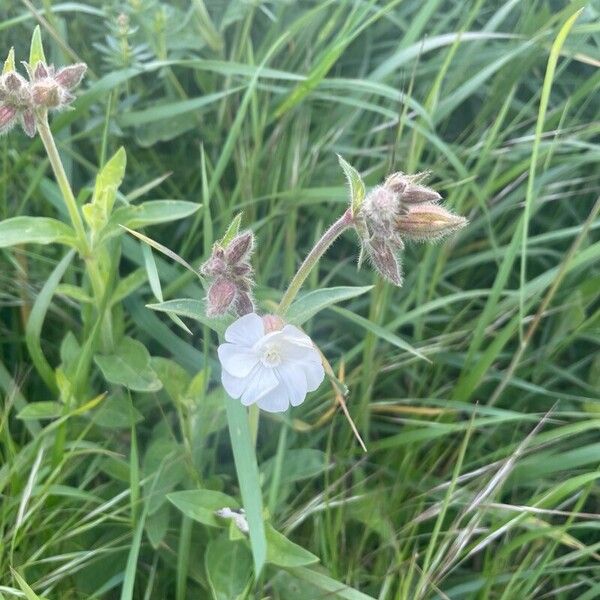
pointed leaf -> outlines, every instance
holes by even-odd
[[[226,248],[236,235],[238,234],[241,222],[242,213],[238,213],[233,220],[229,226],[225,234],[222,239],[218,242],[221,247]]]
[[[16,70],[15,64],[14,53],[14,47],[11,47],[4,63],[2,74],[5,74]]]
[[[340,155],[338,155],[339,162],[344,172],[350,188],[351,206],[353,216],[357,214],[365,197],[366,193],[365,185],[358,171],[353,167]]]
[[[208,526],[217,527],[227,527],[229,522],[216,516],[216,511],[227,507],[233,510],[239,509],[239,503],[232,497],[218,491],[206,489],[179,491],[168,494],[167,499],[185,515],[196,521]]]
[[[303,295],[291,305],[286,314],[286,320],[291,323],[296,325],[300,325],[325,308],[339,302],[359,296],[371,290],[373,286],[353,287],[355,286],[341,286],[315,290]]]
[[[30,67],[33,69],[40,62],[46,63],[46,58],[44,52],[41,35],[41,31],[39,25],[35,27],[31,40],[29,62]]]
[[[75,246],[75,233],[73,229],[66,224],[55,219],[43,217],[36,217],[23,216],[10,218],[0,222],[0,248],[8,247],[21,244],[33,243],[40,244],[60,243],[71,246]]]
[[[291,541],[282,534],[277,531],[271,526],[267,524],[266,528],[267,550],[267,562],[282,567],[299,567],[319,562],[319,558],[305,549]]]

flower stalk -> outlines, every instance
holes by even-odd
[[[315,245],[305,259],[292,279],[278,306],[277,312],[280,316],[285,314],[296,297],[303,284],[319,260],[335,240],[346,230],[353,226],[353,217],[351,209],[349,207],[339,219],[332,224]]]

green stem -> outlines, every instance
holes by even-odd
[[[45,111],[37,114],[37,128],[45,148],[57,182],[74,228],[82,246],[82,249],[86,255],[90,250],[88,240],[82,219],[78,208],[77,203],[65,171],[48,122],[47,112]]]
[[[349,208],[338,220],[334,222],[318,241],[307,256],[290,283],[280,302],[277,313],[281,315],[284,315],[297,295],[303,284],[313,268],[329,247],[344,231],[352,226],[353,222],[352,212]]]

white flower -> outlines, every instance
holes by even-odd
[[[324,371],[319,353],[309,337],[296,327],[288,324],[277,330],[267,332],[264,320],[254,312],[241,317],[228,327],[225,333],[225,342],[218,347],[218,354],[222,367],[222,384],[229,395],[235,399],[240,399],[243,405],[248,406],[255,403],[262,409],[269,412],[284,412],[290,405],[297,406],[303,402],[308,392],[316,390],[324,378]],[[268,329],[272,329],[276,319],[267,317]]]

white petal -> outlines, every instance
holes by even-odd
[[[312,360],[300,363],[299,367],[302,369],[307,381],[307,391],[310,392],[314,391],[319,387],[323,380],[325,375],[324,369],[320,358],[319,356],[317,361]]]
[[[278,386],[278,381],[272,369],[263,366],[259,364],[252,372],[251,376],[247,378],[247,386],[241,396],[241,401],[243,405],[248,406],[255,403],[260,401],[264,397],[269,394],[272,390]]]
[[[292,362],[288,362],[280,365],[276,370],[281,387],[282,385],[292,406],[298,406],[304,401],[307,391],[307,380],[302,366]]]
[[[240,378],[233,376],[224,369],[222,369],[221,376],[222,384],[228,395],[235,399],[239,399],[248,384],[248,377]]]
[[[289,406],[289,400],[286,391],[282,385],[278,385],[272,390],[261,398],[258,402],[259,408],[265,411],[274,413],[277,412],[283,412],[287,410]]]
[[[238,319],[227,328],[224,336],[226,341],[238,345],[249,347],[255,344],[260,338],[264,336],[264,327],[262,319],[255,313],[249,313]]]
[[[230,343],[223,343],[218,348],[218,355],[223,368],[235,377],[246,377],[252,370],[259,360],[258,354],[251,348]]]

